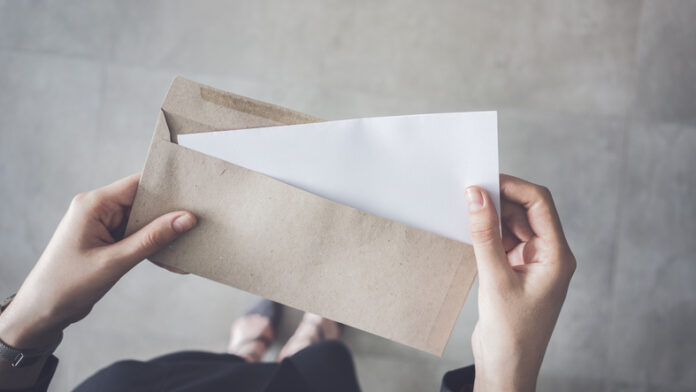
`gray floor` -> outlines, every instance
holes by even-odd
[[[691,0],[491,1],[246,1],[36,1],[0,0],[0,251],[0,294],[15,291],[41,252],[73,194],[95,187],[139,170],[144,161],[157,110],[172,77],[179,74],[228,90],[330,119],[415,113],[499,109],[501,170],[549,186],[553,192],[579,266],[545,360],[539,383],[540,391],[696,391],[696,125],[696,2]],[[169,351],[188,348],[223,349],[231,319],[255,298],[248,294],[192,276],[180,277],[143,263],[123,279],[83,322],[70,328],[57,354],[62,360],[51,390],[66,391],[99,367],[125,357],[146,358]],[[444,370],[472,362],[469,338],[477,316],[475,289],[465,308],[442,360],[351,329],[345,339],[353,349],[363,388],[369,391],[435,391]],[[283,335],[289,334],[298,312],[283,324]]]

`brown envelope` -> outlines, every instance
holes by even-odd
[[[130,234],[163,213],[180,209],[190,210],[199,218],[199,226],[153,256],[149,260],[175,267],[345,324],[438,355],[442,354],[476,274],[475,260],[471,246],[342,205],[304,191],[261,174],[180,146],[176,143],[178,134],[316,122],[318,119],[280,107],[225,92],[177,76],[173,82],[161,108],[145,166],[125,233]]]

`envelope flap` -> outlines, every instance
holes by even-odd
[[[204,132],[218,130],[240,129],[280,125],[299,124],[320,121],[313,117],[278,106],[244,97],[203,85],[179,76],[174,79],[162,106],[162,110],[170,131],[171,141],[176,142],[177,134]]]

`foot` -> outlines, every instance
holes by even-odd
[[[339,324],[331,320],[323,318],[315,314],[309,313],[305,313],[301,322],[295,332],[282,349],[278,357],[278,361],[282,361],[284,358],[289,357],[312,344],[325,340],[336,340],[340,338],[341,330]]]
[[[281,305],[266,299],[262,299],[241,317],[234,321],[231,327],[230,339],[227,352],[241,357],[250,362],[260,362],[275,336],[275,329],[280,319]]]

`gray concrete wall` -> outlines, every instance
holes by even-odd
[[[293,108],[325,119],[485,109],[499,109],[501,170],[551,187],[569,239],[579,265],[538,381],[540,391],[684,391],[696,389],[696,153],[696,2],[689,0],[378,1],[119,1],[0,1],[0,295],[16,290],[44,247],[73,195],[141,170],[159,105],[173,76],[179,74],[230,91]],[[192,348],[223,350],[230,322],[254,297],[194,276],[180,277],[144,262],[117,284],[86,320],[70,328],[57,354],[62,359],[51,390],[65,391],[99,368],[121,358],[148,358],[172,350]],[[477,317],[475,286],[442,360],[351,329],[344,338],[353,349],[362,385],[368,391],[436,391],[443,371],[472,362],[470,335]],[[283,336],[290,334],[299,314],[293,312],[283,325]]]

